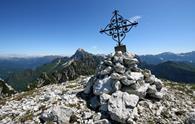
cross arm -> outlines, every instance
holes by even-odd
[[[138,22],[134,22],[132,23],[127,25],[119,26],[118,29],[127,27],[131,26],[135,26],[139,23]],[[106,31],[110,31],[118,28],[115,26],[112,28],[106,29],[102,29],[101,28],[100,33],[104,33]]]

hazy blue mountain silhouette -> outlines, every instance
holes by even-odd
[[[22,58],[14,57],[10,57],[4,58],[6,57],[0,57],[0,77],[4,79],[8,77],[8,75],[9,75],[13,73],[21,71],[25,69],[35,69],[37,67],[50,62],[57,58],[61,57],[59,56],[45,56],[41,57],[20,57]]]
[[[183,53],[177,54],[169,52],[165,52],[160,54],[154,55],[141,55],[139,56],[141,61],[146,63],[149,64],[157,64],[162,63],[168,61],[182,62],[186,62],[193,63],[195,66],[195,51],[191,51],[193,52]]]
[[[191,83],[195,84],[195,65],[191,63],[187,62],[178,62],[168,61],[166,62],[165,62],[155,65],[145,63],[141,63],[141,65],[140,65],[142,68],[146,68],[151,70],[153,74],[155,74],[157,77],[174,81],[184,83]]]

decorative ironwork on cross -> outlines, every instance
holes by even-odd
[[[137,25],[139,23],[136,21],[133,22],[123,18],[122,16],[117,13],[120,12],[116,10],[112,13],[114,14],[110,21],[110,25],[109,23],[105,28],[106,29],[102,29],[101,28],[100,33],[104,33],[108,35],[108,36],[112,36],[112,39],[118,42],[118,46],[124,46],[125,48],[125,50],[124,50],[126,53],[126,47],[120,43],[122,42],[122,41],[125,37],[127,32],[129,32],[132,28],[133,27]],[[115,49],[115,51],[117,51],[119,50],[116,50],[116,46]]]

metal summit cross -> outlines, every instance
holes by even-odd
[[[113,12],[113,16],[110,21],[110,25],[109,23],[105,28],[106,29],[102,29],[101,28],[100,33],[104,33],[108,35],[108,36],[112,36],[112,39],[116,41],[117,43],[118,41],[118,45],[115,48],[115,52],[118,51],[126,52],[126,46],[121,44],[122,41],[125,37],[127,32],[129,32],[132,28],[132,27],[137,25],[138,23],[137,21],[133,21],[133,22],[123,18],[122,16],[117,13],[120,12],[116,10]]]

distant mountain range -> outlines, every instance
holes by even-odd
[[[20,66],[16,66],[20,71],[14,68],[13,73],[9,74],[5,80],[7,83],[17,90],[20,91],[26,90],[30,88],[37,87],[45,85],[52,83],[57,83],[75,79],[76,78],[81,75],[90,75],[94,74],[96,69],[98,65],[104,57],[103,55],[94,55],[85,51],[82,49],[78,49],[75,54],[70,57],[65,57],[53,56],[45,60],[40,58],[35,61],[35,66],[31,60],[26,61],[30,63],[31,61],[31,65],[24,62],[24,68],[21,62]],[[175,81],[180,82],[191,83],[195,83],[195,52],[184,53],[178,54],[170,53],[166,52],[161,54],[155,55],[150,55],[138,56],[140,61],[140,67],[149,69],[158,77]],[[12,67],[14,65],[18,65],[13,63]],[[2,68],[1,64],[0,62],[0,66]],[[9,67],[7,66],[7,67],[9,71]],[[2,77],[0,74],[0,77],[4,78]]]
[[[179,82],[191,83],[195,83],[195,51],[192,51],[192,52],[176,54],[174,53],[167,52],[156,55],[145,55],[139,56],[141,63],[142,64],[140,64],[142,68],[147,68],[151,70],[155,75],[161,78],[162,78]]]
[[[193,52],[183,53],[177,54],[169,52],[165,52],[160,54],[154,55],[141,55],[139,56],[141,61],[148,64],[152,64],[154,65],[169,61],[180,62],[186,62],[193,63],[195,66],[195,51],[191,51]]]
[[[103,58],[102,56],[94,55],[85,51],[82,49],[78,49],[75,53],[75,54],[70,57],[64,57],[58,58],[54,60],[53,61],[38,67],[35,69],[27,69],[23,71],[11,74],[6,80],[6,82],[7,82],[17,90],[26,90],[28,86],[32,87],[41,86],[48,84],[62,82],[69,80],[72,80],[76,78],[81,75],[91,75],[95,73],[96,68]]]
[[[146,68],[151,70],[153,74],[155,74],[157,77],[174,81],[186,83],[191,83],[195,84],[195,67],[192,63],[186,62],[178,62],[169,61],[165,62],[155,65],[143,63],[139,64],[141,65],[141,68]]]
[[[20,57],[22,58],[14,57],[0,57],[0,77],[4,79],[5,79],[11,74],[16,72],[23,71],[25,69],[33,69],[37,68],[37,67],[50,62],[57,58],[61,58],[61,56],[45,56],[43,57]]]

